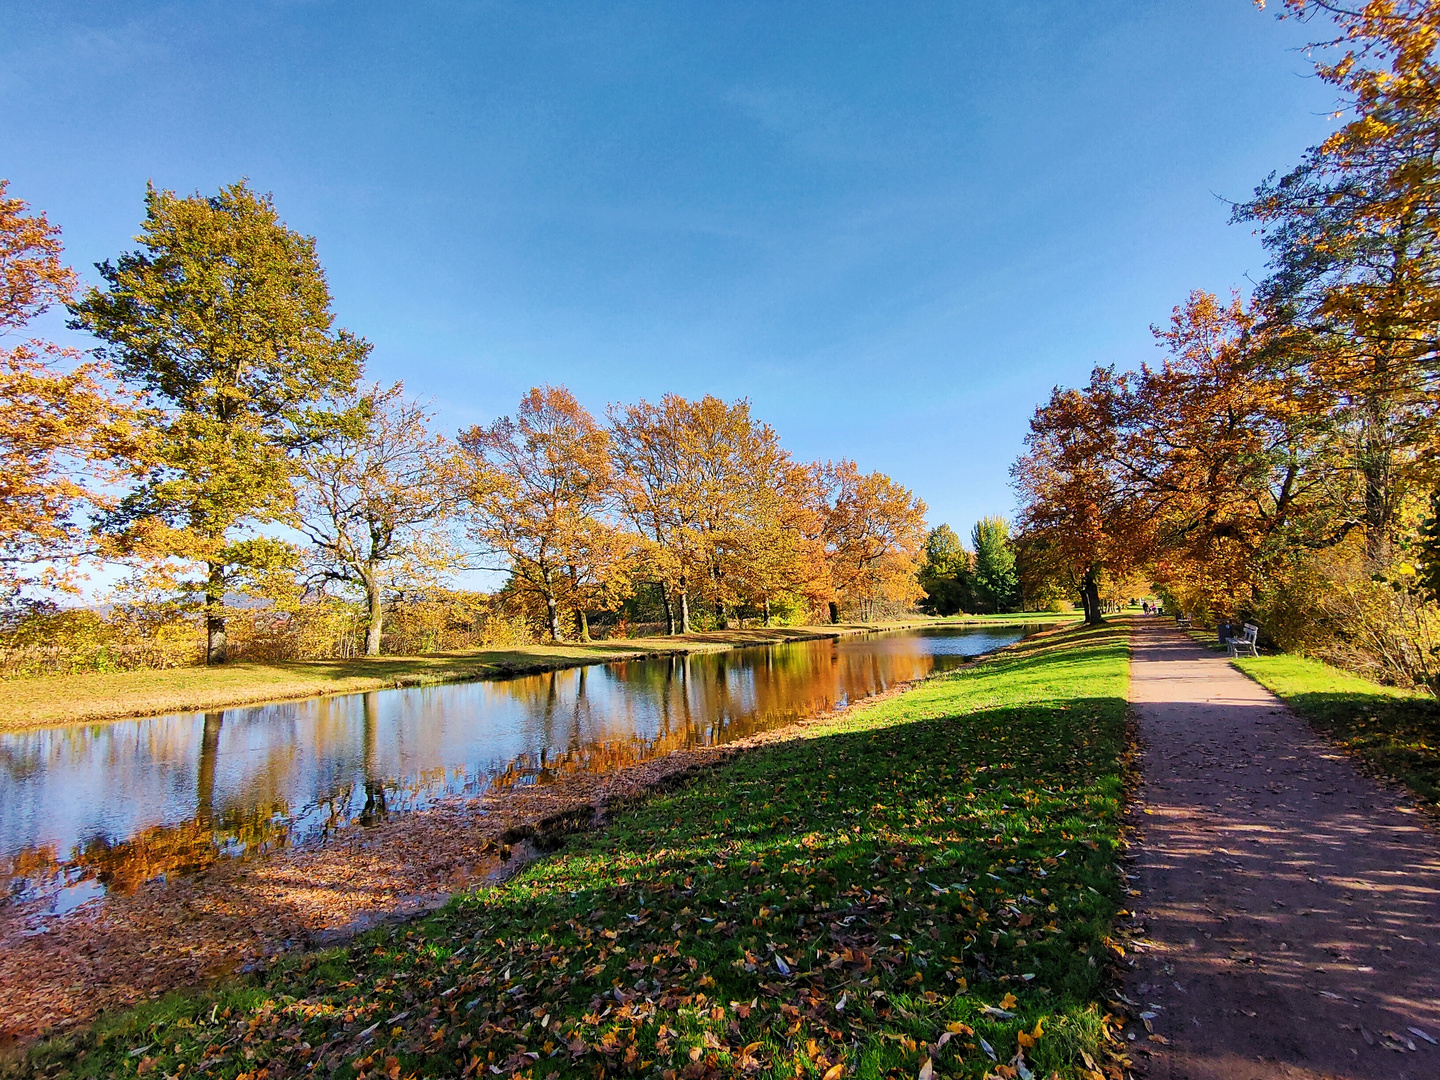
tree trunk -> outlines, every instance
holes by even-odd
[[[547,613],[547,624],[552,640],[558,642],[562,639],[558,611],[558,604],[550,571],[542,569],[541,576],[542,592],[546,603]]]
[[[828,603],[829,612],[829,616],[831,624],[838,624],[840,621],[838,602],[832,601]]]
[[[666,622],[667,629],[666,634],[672,636],[676,633],[676,622],[668,583],[662,580],[659,584]]]
[[[372,657],[380,655],[384,614],[382,598],[378,583],[368,579],[365,583],[367,612],[365,655]]]
[[[588,627],[588,617],[583,607],[578,606],[572,611],[576,634],[580,642],[587,643],[591,640]],[[581,591],[578,580],[579,576],[575,566],[571,564],[568,568],[571,585],[571,596],[576,597],[581,597]]]
[[[763,625],[767,628],[771,626],[771,608],[768,596],[765,596],[763,606],[763,613],[764,621]]]
[[[223,563],[209,563],[205,594],[207,646],[206,653],[206,665],[223,664],[227,658],[227,635],[223,604],[225,588]]]
[[[1085,615],[1085,623],[1095,625],[1102,623],[1103,619],[1098,591],[1098,585],[1093,571],[1088,571],[1081,585],[1082,605]]]
[[[727,611],[723,601],[717,600],[715,603],[715,609],[716,623],[718,628],[723,630],[729,628]]]
[[[1392,455],[1383,402],[1372,402],[1367,406],[1358,465],[1364,484],[1364,535],[1366,556],[1378,569],[1388,568],[1391,556],[1391,536],[1394,500],[1391,470]]]

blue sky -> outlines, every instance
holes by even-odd
[[[317,237],[341,322],[375,343],[371,374],[434,400],[448,429],[507,413],[531,384],[565,383],[597,414],[608,402],[675,393],[747,398],[801,459],[849,457],[901,479],[963,533],[978,515],[1013,510],[1008,474],[1031,412],[1055,384],[1082,381],[1094,363],[1136,364],[1157,354],[1148,330],[1193,288],[1225,291],[1263,273],[1262,250],[1218,197],[1240,198],[1331,130],[1332,91],[1314,79],[1300,45],[1320,29],[1278,22],[1246,0],[995,4],[205,3],[4,3],[0,15],[0,177],[64,228],[71,260],[82,269],[127,247],[141,217],[144,184],[207,193],[242,176],[273,194],[287,224]]]

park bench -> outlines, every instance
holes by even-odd
[[[1187,629],[1191,628],[1193,620],[1191,614],[1180,614],[1176,616],[1177,627]]]
[[[1232,658],[1243,654],[1258,658],[1257,642],[1258,634],[1258,626],[1251,623],[1246,623],[1240,636],[1230,638],[1227,642],[1229,654]]]

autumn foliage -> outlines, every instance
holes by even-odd
[[[5,345],[8,336],[24,332],[31,321],[53,305],[68,300],[77,284],[74,273],[63,263],[60,233],[42,214],[31,213],[24,200],[8,197],[6,181],[0,181],[0,594],[14,597],[25,584],[67,585],[79,558],[94,551],[98,542],[83,529],[85,513],[109,505],[103,494],[107,463],[132,448],[127,411],[119,399],[106,394],[102,386],[104,368],[84,361],[75,351],[35,337]]]
[[[338,326],[314,241],[286,227],[272,201],[241,182],[208,197],[148,188],[137,248],[98,266],[102,283],[76,296],[76,277],[63,261],[58,229],[0,188],[0,332],[16,332],[51,305],[67,305],[73,327],[99,340],[91,358],[37,339],[8,347],[0,356],[0,585],[10,596],[6,645],[48,640],[75,621],[34,590],[71,584],[84,566],[110,560],[132,571],[112,615],[82,618],[95,640],[134,639],[133,627],[204,623],[206,662],[275,651],[258,643],[288,625],[298,637],[332,626],[331,653],[381,653],[392,613],[448,608],[450,623],[435,640],[464,638],[474,604],[438,601],[460,572],[486,569],[504,575],[497,600],[506,613],[554,639],[590,640],[592,615],[604,615],[612,633],[657,609],[668,632],[831,617],[832,610],[864,619],[914,603],[925,505],[893,479],[846,461],[822,465],[795,461],[747,402],[669,395],[591,415],[565,387],[537,386],[513,414],[447,438],[404,388],[361,385],[369,344]],[[175,654],[168,633],[165,649],[125,648],[136,657]],[[335,603],[353,602],[354,616],[346,619]]]
[[[1316,75],[1336,89],[1343,124],[1287,174],[1267,178],[1233,216],[1256,229],[1270,254],[1270,271],[1248,299],[1193,293],[1155,333],[1165,358],[1134,372],[1097,367],[1086,388],[1057,390],[1032,419],[1027,449],[1013,471],[1023,503],[1021,548],[1027,575],[1079,592],[1093,619],[1100,585],[1138,572],[1158,585],[1173,607],[1205,618],[1258,621],[1266,643],[1324,654],[1374,676],[1439,686],[1440,609],[1434,603],[1440,551],[1436,538],[1437,326],[1440,311],[1440,5],[1424,0],[1360,3],[1289,0],[1286,17],[1333,19],[1335,34],[1316,43]]]

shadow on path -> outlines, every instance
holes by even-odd
[[[1143,783],[1135,808],[1141,843],[1137,903],[1152,947],[1141,953],[1126,992],[1150,1014],[1154,1030],[1170,1042],[1140,1041],[1147,1076],[1195,1080],[1285,1077],[1440,1078],[1440,1033],[1440,839],[1420,815],[1357,770],[1266,690],[1168,624],[1139,622],[1134,633],[1130,698],[1141,723]]]

